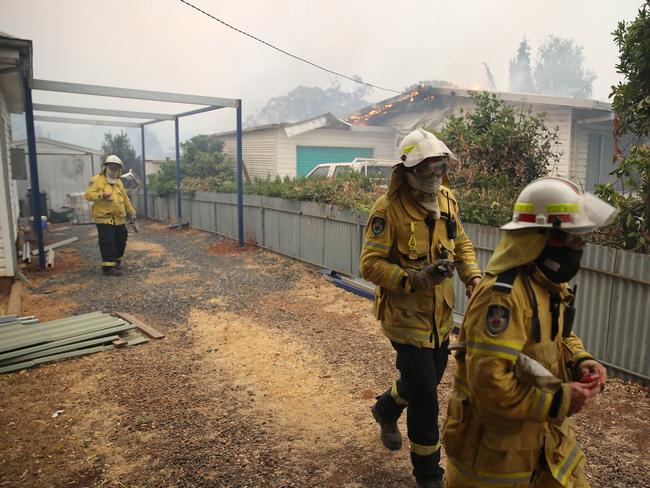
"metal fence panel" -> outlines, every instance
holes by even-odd
[[[613,288],[613,280],[606,273],[614,272],[614,264],[616,251],[614,249],[598,246],[587,245],[583,257],[583,268],[571,282],[578,285],[576,300],[576,319],[574,327],[576,334],[580,336],[585,346],[591,353],[606,361],[610,360],[607,351],[607,339],[611,313],[611,303]]]
[[[650,343],[650,286],[647,281],[650,276],[650,256],[621,251],[617,251],[615,272],[629,279],[612,277],[613,284],[612,307],[608,339],[608,354],[609,362],[635,372],[639,372],[650,378],[650,357],[648,350]]]

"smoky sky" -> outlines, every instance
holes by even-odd
[[[607,101],[611,86],[621,78],[614,71],[618,53],[611,34],[619,20],[633,20],[642,0],[543,0],[443,1],[329,0],[325,1],[263,0],[230,2],[205,0],[191,0],[194,4],[233,25],[312,62],[374,84],[398,90],[422,80],[446,80],[466,88],[488,88],[483,62],[490,67],[499,90],[508,91],[508,63],[524,36],[531,44],[534,63],[537,47],[550,35],[574,39],[584,50],[584,67],[596,72],[592,98]],[[355,84],[289,58],[198,13],[177,0],[0,0],[0,31],[33,41],[35,78],[242,99],[244,118],[264,106],[270,98],[286,94],[298,85],[327,87],[337,80],[345,90],[352,90]],[[185,107],[37,92],[34,102],[140,110],[174,112]],[[181,139],[204,133],[235,129],[235,110],[224,109],[181,121]],[[99,146],[104,128],[88,128],[58,124],[39,124],[39,133],[81,145]],[[173,146],[173,124],[166,123],[153,131],[163,154]],[[391,92],[375,90],[367,97],[372,103],[395,95]],[[130,130],[135,139],[139,131]]]

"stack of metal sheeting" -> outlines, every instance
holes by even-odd
[[[42,323],[38,323],[35,317],[0,316],[0,373],[13,371],[31,367],[42,363],[104,351],[120,346],[140,344],[149,340],[136,331],[137,325],[130,323],[122,318],[102,312],[90,313]]]

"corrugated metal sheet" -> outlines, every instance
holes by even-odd
[[[128,344],[139,343],[148,340],[134,330],[137,326],[119,317],[101,312],[94,312],[66,318],[38,324],[34,317],[0,317],[0,372],[14,371],[46,362],[113,348],[112,342],[120,338],[120,333],[130,330]]]

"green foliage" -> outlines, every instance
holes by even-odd
[[[122,161],[124,165],[123,172],[128,172],[131,168],[140,176],[142,177],[141,158],[136,156],[135,150],[130,141],[129,136],[123,131],[118,132],[120,133],[114,135],[111,131],[104,134],[104,141],[102,145],[102,161],[109,155],[113,154],[118,156]]]
[[[526,184],[547,174],[549,167],[558,162],[560,153],[555,150],[558,144],[558,128],[551,130],[545,126],[545,114],[534,113],[531,107],[524,104],[515,108],[507,105],[493,94],[484,92],[472,94],[476,105],[473,111],[449,117],[444,128],[436,134],[446,143],[459,159],[458,164],[450,172],[451,185],[458,199],[463,221],[489,225],[502,225],[510,220],[514,203],[518,194]]]
[[[199,191],[208,191],[218,187],[228,181],[234,180],[235,174],[233,160],[223,152],[224,143],[212,136],[204,135],[199,135],[181,144],[183,154],[180,162],[181,192],[192,193]],[[168,159],[161,167],[158,173],[150,178],[149,186],[154,193],[159,196],[166,196],[175,192],[176,186],[176,171],[175,162]]]
[[[277,178],[273,180],[255,179],[251,182],[244,185],[244,193],[283,198],[294,200],[309,201],[336,205],[345,208],[354,208],[366,211],[370,210],[374,202],[385,190],[376,179],[368,177],[356,172],[348,172],[334,178],[303,178],[295,179],[287,177],[283,179]],[[236,183],[228,182],[213,189],[213,191],[224,192],[237,192]]]
[[[555,149],[558,144],[558,127],[551,131],[545,127],[545,114],[533,113],[532,108],[524,103],[516,109],[507,105],[493,94],[483,92],[473,94],[476,109],[458,116],[454,115],[450,116],[445,127],[438,133],[438,137],[446,143],[459,159],[459,166],[452,171],[453,188],[472,187],[486,187],[504,183],[509,186],[520,188],[531,181],[547,174],[548,168],[559,161],[560,154]],[[499,175],[496,181],[494,175]]]
[[[617,73],[624,74],[625,80],[612,87],[612,104],[617,116],[615,123],[616,148],[614,157],[618,167],[611,173],[623,184],[623,192],[616,192],[611,185],[600,185],[595,193],[607,200],[619,209],[619,214],[614,222],[598,234],[597,239],[625,249],[648,253],[650,249],[650,147],[643,141],[650,135],[650,0],[639,9],[637,18],[629,23],[623,21],[619,22],[617,28],[612,34],[619,49],[619,62],[616,66]],[[634,134],[634,140],[625,154],[618,147],[618,138],[626,134]]]

